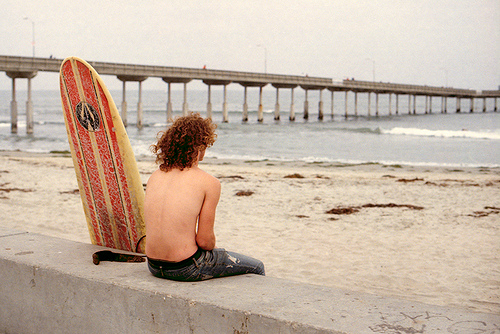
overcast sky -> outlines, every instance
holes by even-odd
[[[500,0],[494,0],[227,0],[105,0],[70,1],[66,0],[0,0],[2,11],[0,42],[0,55],[32,56],[32,21],[35,27],[35,56],[40,57],[58,57],[76,56],[89,60],[111,62],[188,67],[260,72],[273,73],[327,77],[337,79],[350,78],[388,82],[476,89],[497,89],[500,84]],[[57,74],[40,74],[33,81],[34,89],[49,88],[57,89]],[[150,78],[144,82],[144,89],[162,88],[165,84],[159,79]],[[10,89],[11,80],[3,73],[0,77],[0,89]],[[110,89],[121,87],[120,81],[112,77],[104,77]],[[23,81],[19,89],[26,89]]]

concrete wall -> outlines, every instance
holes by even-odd
[[[0,229],[0,333],[233,333],[467,333],[500,333],[500,315],[473,313],[464,310],[416,303],[325,287],[297,283],[276,278],[249,275],[192,283],[175,282],[156,278],[150,275],[145,263],[125,263],[103,262],[95,267],[90,256],[101,247],[34,234]]]

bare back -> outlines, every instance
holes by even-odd
[[[221,194],[220,182],[214,177],[203,171],[197,166],[182,170],[174,169],[168,172],[158,170],[153,173],[148,181],[145,202],[145,218],[147,235],[146,248],[146,253],[149,258],[176,262],[183,260],[194,254],[199,247],[210,250],[215,247],[214,223],[216,207]]]

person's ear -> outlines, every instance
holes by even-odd
[[[203,160],[205,153],[205,149],[201,150],[199,150],[198,155],[198,161],[203,161]]]

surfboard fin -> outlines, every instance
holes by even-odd
[[[117,253],[112,252],[112,251],[105,250],[103,251],[99,251],[95,253],[92,256],[94,265],[99,265],[100,261],[122,262],[145,262],[145,258],[141,256],[129,254]]]

